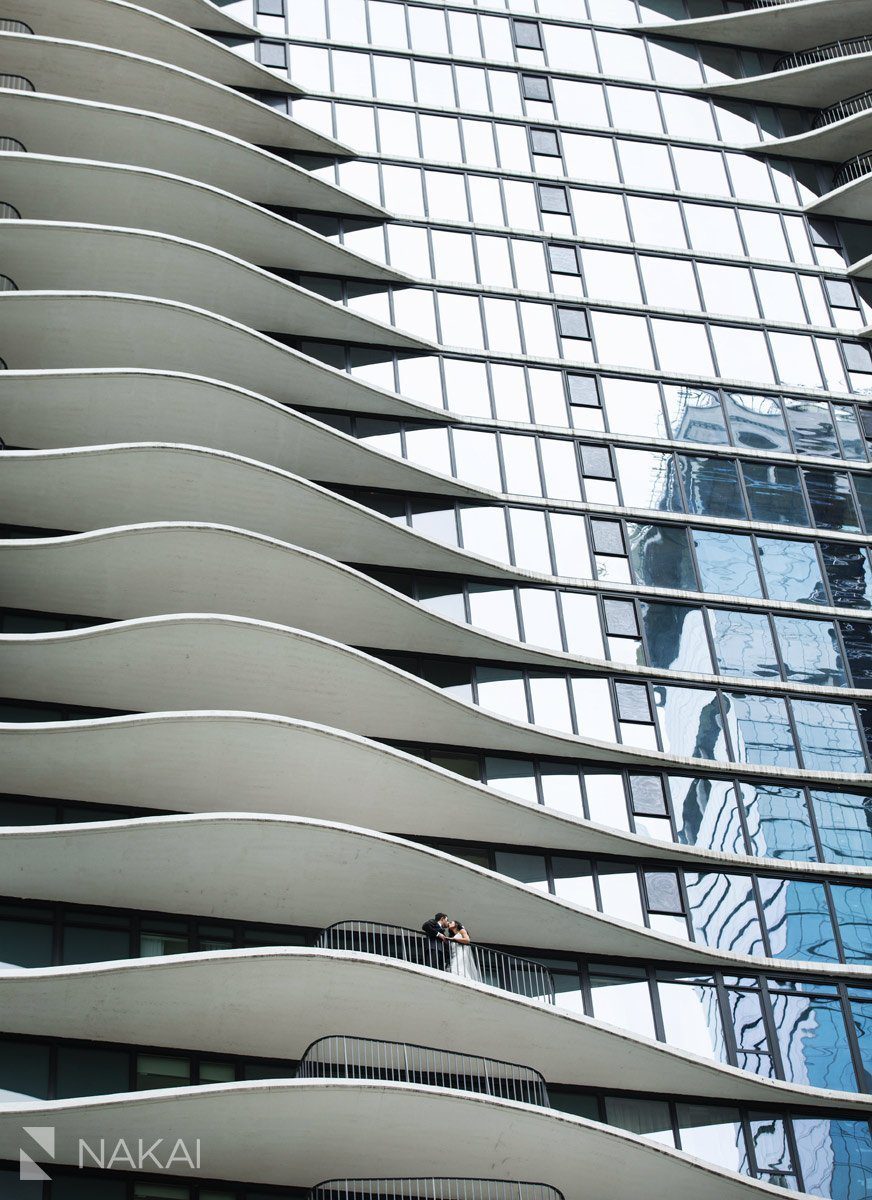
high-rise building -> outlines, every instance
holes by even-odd
[[[0,0],[0,789],[0,1197],[27,1200],[760,1200],[790,1191],[835,1200],[872,1197],[872,89],[872,5],[855,0]]]

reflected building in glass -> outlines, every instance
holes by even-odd
[[[11,780],[1,801],[0,851],[12,880],[0,910],[0,998],[21,1013],[0,1028],[0,1142],[34,1101],[46,1126],[96,1095],[120,1129],[146,1088],[161,1119],[191,1120],[172,1088],[216,1106],[201,1130],[263,1129],[263,1147],[238,1147],[198,1173],[88,1175],[103,1200],[263,1200],[323,1194],[341,1200],[630,1200],[639,1184],[679,1200],[752,1200],[788,1191],[834,1200],[869,1200],[872,1168],[872,209],[872,12],[863,0],[152,0],[121,20],[117,0],[76,0],[54,28],[37,0],[21,0],[26,30],[0,28],[21,61],[0,153],[9,163],[9,281],[0,303],[8,473],[0,650],[18,676],[0,710]],[[0,1150],[0,1196],[71,1200],[83,1183],[61,1152],[57,1178],[20,1188],[9,1147]],[[82,989],[82,1014],[120,960],[152,990],[109,984],[106,1028],[57,1006],[52,977]],[[27,38],[96,45],[63,52],[64,105],[23,77],[41,62]],[[420,923],[446,906],[469,923],[471,949],[422,940]],[[541,1104],[509,1095],[496,1068],[539,1073]],[[40,294],[40,336],[11,349],[29,293]],[[140,55],[122,94],[96,51]],[[53,222],[46,266],[32,272],[28,226]],[[344,1054],[318,1078],[311,1049],[332,1037]],[[465,1069],[420,1067],[430,1047],[465,1056]],[[98,833],[130,864],[126,878],[109,876]],[[361,1038],[388,1049],[376,1067],[347,1052]],[[169,70],[165,100],[148,71]],[[171,1017],[147,1018],[141,996]]]

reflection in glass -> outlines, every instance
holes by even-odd
[[[772,990],[771,1001],[775,1029],[786,1079],[797,1084],[849,1091],[857,1090],[857,1082],[851,1059],[840,1000],[836,997],[802,995]]]
[[[786,678],[817,685],[844,686],[847,682],[833,624],[827,621],[819,621],[775,615],[774,621],[779,641]]]
[[[780,674],[768,616],[764,613],[747,612],[712,608],[709,612],[719,673],[742,677],[779,678]]]
[[[696,590],[696,579],[685,529],[677,526],[651,525],[628,523],[629,555],[636,581],[644,585],[685,590]]]
[[[872,797],[862,794],[813,790],[810,794],[822,845],[824,860],[828,862],[867,865],[872,858]]]
[[[868,1196],[868,1182],[872,1175],[872,1134],[867,1120],[833,1120],[816,1118],[794,1118],[794,1132],[806,1191],[812,1194],[829,1197],[835,1200],[865,1200]]]
[[[755,449],[774,450],[790,450],[790,445],[779,399],[740,393],[725,393],[725,399],[727,412],[735,441],[737,445]]]
[[[824,885],[813,881],[760,877],[759,883],[764,919],[769,936],[771,953],[774,957],[800,960],[839,961]]]
[[[664,386],[664,396],[673,438],[677,440],[715,444],[727,444],[729,440],[719,394],[713,390],[694,388],[689,386],[668,384]]]
[[[701,610],[679,605],[642,602],[640,606],[643,628],[647,640],[648,664],[663,669],[681,670],[710,673],[712,666],[703,616]]]
[[[727,751],[717,694],[712,691],[655,684],[652,689],[664,751],[680,756],[727,761]]]
[[[779,697],[750,694],[733,694],[724,694],[725,707],[736,761],[754,764],[794,767],[798,764],[785,702]]]
[[[767,592],[771,599],[777,600],[824,604],[828,602],[814,543],[764,537],[758,537],[757,541]]]
[[[737,1172],[747,1172],[747,1156],[744,1133],[738,1110],[709,1104],[705,1105],[680,1103],[676,1105],[682,1149],[687,1153]]]
[[[657,987],[663,1019],[665,1040],[669,1045],[721,1062],[729,1061],[714,981],[707,976],[679,975],[671,976],[666,973],[658,973]]]
[[[859,772],[866,771],[865,758],[853,710],[850,706],[820,701],[796,700],[791,701],[805,768],[813,770]]]
[[[758,521],[776,524],[804,525],[809,524],[796,468],[771,464],[745,462],[742,467],[746,483],[752,518]]]
[[[745,519],[746,514],[735,462],[728,459],[709,458],[681,455],[678,460],[685,491],[687,511],[693,514],[728,518]]]
[[[685,877],[691,926],[695,940],[711,947],[728,950],[745,955],[761,955],[765,952],[751,880],[746,876],[728,874],[724,872],[698,872],[687,871]]]
[[[740,789],[752,851],[755,855],[799,861],[815,861],[817,856],[804,794],[801,789],[762,784],[741,783]]]
[[[735,789],[731,781],[701,777],[670,776],[669,782],[678,843],[737,854],[745,854],[745,848]]]
[[[762,593],[752,539],[746,535],[699,530],[693,530],[693,539],[703,592],[714,594],[761,597]]]

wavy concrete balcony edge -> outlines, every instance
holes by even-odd
[[[822,108],[863,91],[868,84],[872,67],[872,52],[824,59],[820,62],[721,83],[711,84],[697,90],[714,98],[743,98],[776,104],[795,105],[806,108]],[[869,14],[867,33],[872,33],[872,13]]]
[[[44,35],[109,46],[171,63],[228,85],[300,94],[301,90],[253,60],[236,53],[223,43],[199,32],[199,26],[194,27],[158,11],[154,5],[130,3],[125,0],[64,0],[61,5],[52,0],[15,0],[15,17],[26,22],[37,35]],[[211,14],[204,10],[200,21],[209,21]],[[250,30],[250,36],[257,37],[256,31]]]
[[[865,0],[790,0],[787,5],[782,4],[725,15],[632,27],[632,31],[703,42],[711,42],[788,51],[803,49],[839,37],[859,36],[868,31],[868,7]]]
[[[760,153],[839,163],[867,150],[872,140],[872,108],[802,133],[741,147],[745,152]]]
[[[168,17],[180,23],[186,24],[198,29],[204,28],[217,31],[258,36],[258,30],[235,16],[211,0],[146,0],[144,7]]]
[[[290,219],[222,189],[189,178],[152,169],[90,159],[51,156],[32,153],[4,152],[2,159],[2,193],[5,203],[11,203],[26,221],[116,226],[153,232],[202,244],[266,269],[281,268],[376,280],[412,282],[405,273],[349,249]]]
[[[558,1112],[468,1093],[411,1085],[349,1081],[299,1080],[215,1085],[69,1101],[37,1102],[0,1108],[0,1157],[16,1158],[23,1125],[51,1124],[56,1130],[57,1161],[76,1163],[80,1137],[97,1147],[106,1138],[108,1155],[122,1136],[135,1147],[141,1137],[147,1146],[160,1137],[166,1153],[178,1137],[192,1146],[201,1138],[201,1174],[213,1178],[250,1180],[255,1183],[309,1186],[328,1176],[384,1176],[388,1167],[394,1175],[441,1175],[446,1167],[445,1141],[432,1130],[462,1130],[451,1150],[452,1174],[474,1178],[541,1178],[575,1198],[582,1178],[586,1200],[614,1200],[615,1196],[654,1194],[680,1200],[750,1200],[755,1196],[783,1200],[784,1191],[615,1128]]]
[[[133,107],[36,92],[7,91],[2,95],[8,129],[12,127],[28,151],[64,157],[74,144],[80,156],[192,177],[260,204],[290,206],[385,219],[388,214],[376,204],[348,193],[266,149],[210,127],[168,115],[148,112]]]
[[[365,653],[318,635],[276,624],[226,615],[179,614],[124,621],[58,633],[0,636],[0,693],[12,698],[140,712],[162,710],[229,709],[269,713],[338,726],[371,738],[512,751],[549,757],[582,757],[609,762],[644,762],[688,767],[705,774],[711,764],[704,758],[687,758],[548,729],[498,714],[469,703]],[[870,779],[865,774],[809,771],[787,767],[753,766],[754,775],[862,786]],[[583,726],[587,715],[581,710],[577,717]],[[184,661],[185,673],[176,669]]]
[[[122,1042],[229,1054],[298,1059],[312,1041],[337,1028],[347,1035],[412,1043],[425,1026],[429,1042],[459,1052],[520,1061],[540,1072],[549,1083],[601,1088],[624,1087],[630,1078],[638,1090],[661,1095],[697,1096],[730,1102],[795,1104],[864,1113],[872,1109],[872,1096],[765,1079],[587,1017],[521,997],[516,997],[429,967],[349,952],[291,947],[279,949],[232,950],[42,969],[0,970],[0,1001],[5,1010],[4,1027],[7,1033]]]
[[[22,292],[80,291],[115,294],[126,292],[169,300],[225,317],[251,330],[420,351],[436,350],[429,342],[360,313],[213,246],[162,233],[132,228],[24,219],[0,221],[0,262]]]
[[[113,907],[123,898],[125,907],[216,918],[322,927],[353,917],[394,925],[415,924],[450,901],[479,941],[510,947],[536,947],[540,954],[553,950],[720,967],[728,971],[802,972],[861,981],[872,979],[872,966],[765,958],[714,948],[654,931],[556,897],[442,851],[371,829],[305,818],[237,813],[209,813],[0,829],[0,863],[7,893],[22,898]]]
[[[754,857],[649,839],[502,792],[496,784],[485,786],[387,745],[332,727],[283,717],[216,710],[197,710],[59,722],[0,723],[0,741],[6,790],[12,794],[195,813],[245,811],[360,824],[410,837],[444,838],[446,829],[460,829],[467,840],[550,848],[554,851],[616,855],[714,867],[739,866],[850,878],[866,878],[869,868]],[[729,778],[729,768],[719,763],[718,775]],[[293,792],[288,791],[287,779],[295,780]]]
[[[346,564],[295,545],[222,524],[167,522],[122,525],[64,537],[0,540],[0,603],[8,607],[120,620],[182,612],[229,614],[298,628],[354,646],[510,663],[521,665],[537,665],[704,686],[726,686],[743,691],[840,699],[872,699],[871,690],[632,665],[513,639],[482,626],[446,617]]]

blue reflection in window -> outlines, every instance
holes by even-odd
[[[838,606],[865,608],[872,607],[872,570],[865,550],[859,546],[833,542],[821,544],[826,572],[834,603]]]
[[[779,399],[751,394],[725,393],[726,409],[736,444],[756,449],[790,450],[790,444]]]
[[[766,589],[770,598],[777,600],[827,604],[828,600],[815,548],[814,543],[764,537],[757,537]]]
[[[805,796],[801,789],[760,784],[741,783],[740,789],[751,846],[755,855],[801,861],[815,861],[817,857]]]
[[[652,690],[664,750],[678,756],[728,761],[728,757],[717,694],[712,691],[682,687],[655,685]]]
[[[805,525],[809,523],[797,470],[792,467],[761,463],[744,463],[742,467],[747,485],[749,502],[753,519],[774,524]]]
[[[776,615],[774,619],[787,679],[821,685],[842,686],[848,683],[832,622],[780,616]]]
[[[808,700],[791,700],[804,764],[807,769],[854,772],[863,772],[866,768],[865,757],[853,710],[850,706],[828,702]]]
[[[858,1086],[848,1044],[843,1011],[838,997],[813,996],[773,992],[771,996],[772,1012],[786,1080],[797,1084],[855,1092]]]
[[[640,607],[643,627],[646,635],[649,665],[661,668],[708,673],[713,671],[702,611],[681,605],[654,603],[641,603]]]
[[[693,537],[699,569],[702,590],[708,593],[749,597],[763,597],[751,538],[745,535],[694,530]]]
[[[681,527],[656,525],[628,524],[629,546],[629,556],[636,581],[645,585],[691,590],[696,590],[696,579],[686,530]]]
[[[872,958],[872,888],[855,885],[845,885],[833,884],[831,888],[835,910],[843,945],[846,962],[869,962]]]
[[[700,777],[670,776],[668,779],[678,843],[743,855],[746,851],[734,786],[729,781]]]
[[[872,1000],[861,1000],[852,995],[850,1002],[850,1011],[857,1038],[860,1051],[861,1067],[860,1090],[867,1092],[872,1092]]]
[[[852,476],[863,520],[867,531],[872,531],[872,478],[867,474],[856,473]]]
[[[849,793],[812,790],[810,794],[823,851],[824,862],[867,865],[872,858],[872,796]]]
[[[677,440],[701,443],[728,444],[729,440],[718,393],[714,390],[709,390],[680,385],[665,385],[663,390],[673,438]]]
[[[750,877],[719,872],[690,872],[685,873],[690,920],[694,939],[709,946],[747,955],[762,955],[765,951]]]
[[[792,734],[784,701],[777,697],[761,695],[729,693],[724,696],[728,725],[733,745],[734,758],[739,762],[794,767],[798,765]]]
[[[805,470],[804,474],[815,525],[820,528],[836,530],[859,531],[860,527],[859,520],[846,473],[811,470]]]
[[[823,1118],[794,1118],[794,1130],[806,1192],[838,1200],[869,1200],[869,1181],[872,1176],[872,1132],[867,1121],[859,1119],[830,1120]]]
[[[727,1006],[735,1038],[738,1067],[771,1078],[778,1078],[769,1043],[759,990],[726,988]]]
[[[726,610],[710,609],[714,645],[720,674],[748,677],[780,678],[780,673],[767,614]]]
[[[760,877],[759,882],[765,924],[769,935],[772,956],[778,958],[831,962],[839,961],[838,953],[824,885],[818,882]]]
[[[741,519],[747,518],[738,478],[736,464],[733,460],[680,455],[679,460],[681,477],[684,484],[687,508],[691,514]]]

